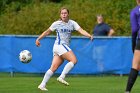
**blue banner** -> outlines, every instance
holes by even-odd
[[[128,74],[130,70],[132,62],[132,58],[133,56],[131,46],[131,38],[129,37],[109,37],[111,38],[105,37],[95,37],[93,41],[91,41],[87,38],[81,37],[72,37],[70,48],[72,49],[76,56],[78,60],[78,62],[75,66],[70,73],[73,74],[102,74],[100,73],[109,74]],[[47,71],[50,67],[53,56],[52,50],[55,39],[55,37],[47,37],[41,40],[41,46],[36,48],[35,41],[37,37],[38,36],[0,36],[0,43],[1,41],[0,50],[0,72],[15,72],[36,73],[43,73]],[[19,52],[23,50],[29,50],[32,54],[33,57],[31,62],[27,64],[23,64],[23,63],[19,61]],[[67,61],[65,61],[59,68],[56,72],[56,73],[60,74]]]

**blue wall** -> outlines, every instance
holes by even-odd
[[[102,73],[121,74],[128,74],[131,67],[132,57],[133,56],[131,48],[131,38],[127,37],[115,37],[111,38],[103,37],[97,37],[92,41],[86,38],[80,37],[72,37],[71,46],[70,45],[71,48],[74,52],[77,57],[78,61],[76,65],[70,73],[75,74],[98,74]],[[52,58],[53,58],[52,50],[55,37],[47,37],[41,40],[41,47],[36,47],[35,45],[35,41],[37,37],[38,36],[0,36],[0,72],[17,72],[38,73],[44,73],[50,67]],[[20,51],[25,50],[25,49],[30,51],[32,53],[33,57],[32,61],[28,64],[24,64],[19,61],[19,55]],[[65,61],[56,72],[56,73],[60,73],[67,62]]]

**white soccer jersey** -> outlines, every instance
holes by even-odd
[[[55,44],[61,45],[59,44],[65,44],[69,46],[70,41],[71,37],[71,35],[72,31],[77,30],[80,28],[80,27],[77,22],[73,21],[74,20],[69,20],[68,23],[62,22],[64,21],[58,20],[60,21],[56,21],[48,28],[52,31],[56,31],[57,33],[57,37],[55,41]]]

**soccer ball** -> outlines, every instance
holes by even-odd
[[[31,52],[27,50],[24,50],[20,52],[19,56],[19,60],[23,63],[28,63],[32,60],[32,56]]]

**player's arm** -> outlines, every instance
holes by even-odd
[[[81,28],[79,28],[78,31],[79,33],[87,37],[89,37],[92,41],[93,38],[94,37],[87,32]]]
[[[44,37],[49,35],[52,31],[49,29],[48,29],[42,33],[36,40],[36,46],[40,46],[40,41],[38,40],[40,40]]]
[[[132,11],[130,15],[131,28],[132,32],[132,50],[134,54],[134,51],[136,44],[137,33],[139,29],[138,30],[138,25],[137,18],[135,12]]]

